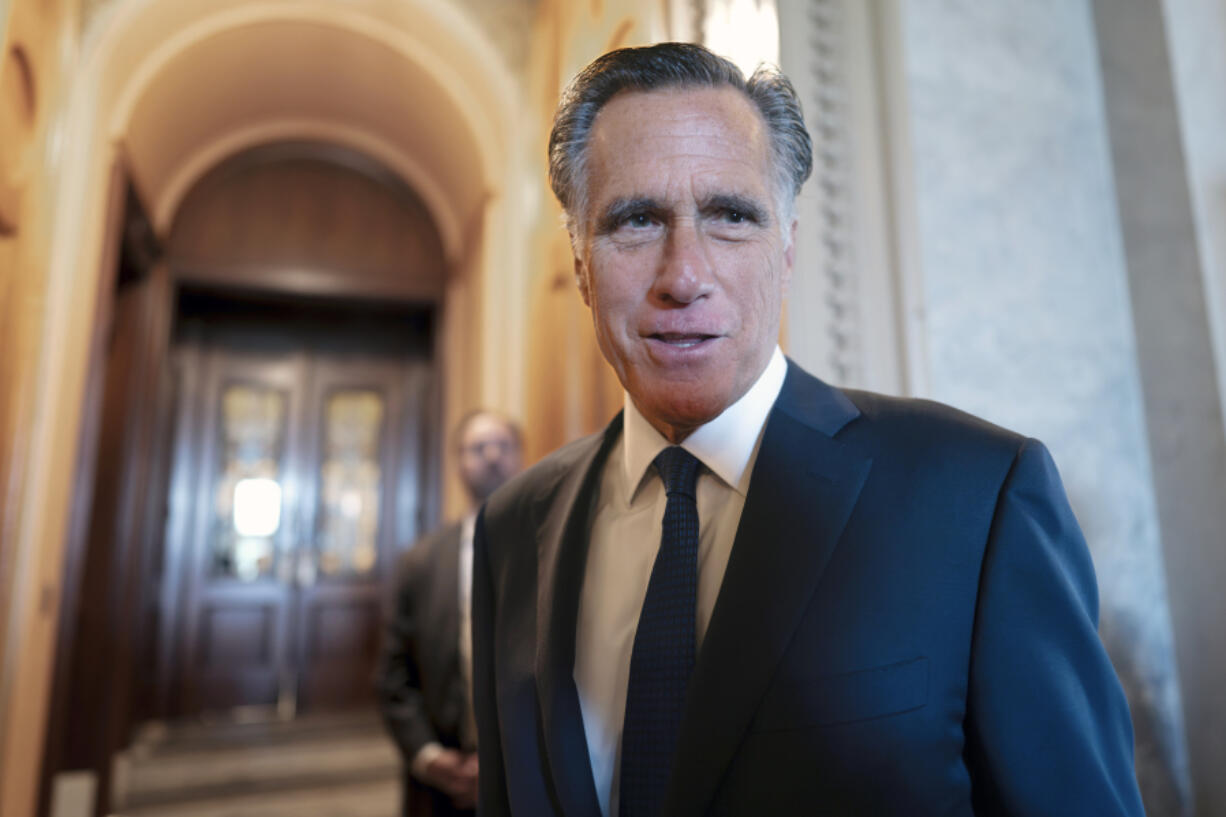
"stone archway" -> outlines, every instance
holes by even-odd
[[[56,636],[55,602],[61,579],[98,303],[110,296],[100,283],[98,260],[104,246],[108,183],[115,165],[122,164],[163,227],[193,180],[219,159],[256,143],[293,138],[327,141],[371,155],[420,191],[443,236],[449,273],[442,342],[449,349],[445,368],[461,374],[448,380],[443,398],[443,421],[479,396],[486,376],[480,335],[462,331],[462,324],[481,325],[480,311],[517,278],[507,274],[507,259],[522,259],[502,193],[519,172],[515,152],[515,91],[480,34],[453,8],[423,1],[364,5],[315,2],[282,2],[117,0],[105,8],[87,33],[68,94],[50,124],[57,144],[55,214],[37,369],[56,373],[38,384],[28,446],[31,465],[20,499],[28,511],[13,543],[19,570],[13,585],[34,587],[13,604],[11,651],[20,669],[5,692],[0,776],[5,778],[4,814],[31,813],[38,785],[28,758],[40,756]],[[382,94],[369,93],[366,85],[374,76]],[[497,277],[487,274],[497,258]]]

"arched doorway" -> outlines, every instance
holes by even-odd
[[[99,275],[97,260],[108,238],[109,180],[115,168],[145,204],[154,231],[164,239],[201,178],[221,161],[254,146],[304,140],[332,146],[381,165],[389,176],[412,188],[436,229],[441,261],[429,335],[439,371],[435,425],[483,398],[492,380],[482,353],[493,335],[485,318],[501,287],[515,289],[518,232],[501,194],[515,177],[513,93],[483,43],[453,10],[422,2],[375,4],[361,8],[332,3],[152,2],[113,2],[97,37],[91,39],[62,127],[74,137],[65,144],[60,199],[68,204],[57,223],[46,326],[48,364],[63,376],[45,386],[38,402],[54,410],[38,424],[31,456],[46,465],[40,490],[48,504],[17,547],[34,553],[34,542],[67,542],[66,551],[39,549],[49,572],[89,544],[67,523],[73,494],[53,481],[72,471],[79,428],[85,423],[85,461],[97,452],[97,435],[90,440],[89,419],[99,411],[102,386],[89,390],[85,373],[104,363],[98,339],[106,335],[93,306],[116,298],[113,273]],[[49,694],[21,688],[11,694],[25,701],[40,701],[4,725],[8,734],[43,735],[41,724]],[[90,745],[92,766],[104,790],[111,754],[125,742],[127,723]],[[287,288],[315,298],[336,296],[341,288],[299,278]],[[193,272],[168,270],[176,286],[191,282]],[[497,281],[487,281],[497,259]],[[76,596],[66,582],[64,597]],[[131,697],[133,687],[115,691]]]
[[[305,712],[369,708],[383,601],[390,592],[397,555],[438,514],[436,317],[447,279],[441,241],[426,207],[408,186],[369,157],[334,145],[297,141],[251,148],[211,169],[183,198],[159,254],[149,251],[141,264],[125,239],[104,371],[95,476],[81,536],[70,553],[48,748],[48,769],[102,766],[148,721],[283,719]],[[99,806],[116,805],[108,778],[98,776]],[[143,232],[129,220],[124,234]]]
[[[411,189],[369,157],[329,145],[297,142],[251,148],[215,167],[188,192],[177,211],[167,241],[166,262],[178,292],[169,361],[176,418],[164,546],[147,581],[161,585],[156,651],[157,666],[146,715],[160,718],[255,710],[269,717],[326,709],[369,706],[382,600],[390,593],[396,557],[437,516],[437,362],[434,326],[446,279],[441,241],[425,206]]]

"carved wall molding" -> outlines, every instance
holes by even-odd
[[[899,394],[924,394],[923,292],[918,268],[911,172],[912,162],[904,69],[898,39],[901,12],[897,0],[779,0],[781,66],[798,88],[814,143],[814,171],[797,202],[799,228],[787,333],[788,353],[817,374],[840,384]]]
[[[840,383],[856,382],[860,373],[859,339],[860,325],[857,301],[856,252],[852,200],[852,146],[847,108],[848,90],[844,63],[845,33],[841,0],[809,0],[805,12],[809,47],[807,73],[809,91],[802,100],[808,110],[808,125],[814,141],[814,165],[811,191],[817,202],[818,224],[812,226],[817,230],[820,250],[820,272],[825,292],[822,318],[829,341],[826,362],[832,375]]]
[[[18,17],[7,41],[0,37],[0,56],[0,120],[5,124],[0,129],[0,237],[17,233],[22,190],[34,164],[42,97],[39,90],[40,69],[46,60],[36,26],[39,21]]]

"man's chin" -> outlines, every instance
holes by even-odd
[[[674,399],[666,399],[649,402],[635,400],[635,404],[649,423],[674,443],[679,442],[692,431],[718,417],[732,401],[725,401],[718,396],[708,395],[686,399],[677,399],[685,395],[671,395]]]
[[[499,478],[478,482],[470,483],[466,486],[470,496],[477,505],[482,504],[505,482],[505,478]]]

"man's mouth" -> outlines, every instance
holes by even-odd
[[[716,337],[715,335],[699,333],[653,333],[649,337],[654,340],[665,343],[672,347],[682,349],[691,348]]]

